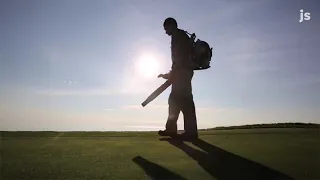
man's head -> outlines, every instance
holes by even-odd
[[[178,28],[177,22],[174,18],[170,17],[166,19],[163,24],[164,29],[169,36],[171,36],[175,30],[176,31]]]

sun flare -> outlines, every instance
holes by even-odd
[[[157,77],[155,76],[157,75],[159,68],[159,63],[157,59],[154,55],[150,54],[143,54],[139,59],[138,57],[137,66],[137,70],[140,75],[145,78]]]

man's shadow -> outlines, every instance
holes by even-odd
[[[222,149],[212,145],[200,139],[191,142],[193,144],[203,150],[202,151],[195,149],[181,141],[175,139],[169,138],[161,138],[160,141],[167,141],[171,144],[185,152],[185,153],[196,161],[197,161],[200,166],[213,177],[219,180],[290,180],[294,179],[275,170],[273,170],[261,164],[252,161],[231,153]]]
[[[156,180],[185,180],[187,179],[183,177],[161,166],[152,162],[151,162],[140,156],[136,156],[136,157],[132,159],[132,161],[139,165],[151,179]]]

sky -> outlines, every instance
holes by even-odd
[[[163,30],[163,21],[168,17],[174,17],[178,22],[179,28],[196,34],[198,38],[207,42],[213,47],[213,55],[210,69],[195,72],[192,83],[197,115],[198,128],[263,123],[301,122],[308,123],[320,123],[320,62],[319,58],[320,36],[320,3],[316,0],[227,0],[210,0],[204,1],[178,0],[174,1],[158,0],[151,1],[143,0],[96,0],[92,1],[78,0],[54,1],[32,0],[0,0],[0,131],[130,131],[134,130],[144,131],[163,129],[168,115],[168,99],[170,88],[145,107],[140,106],[146,97],[166,80],[157,78],[157,74],[169,72],[171,66],[170,39]],[[311,18],[300,23],[300,9],[310,13]],[[154,60],[158,65],[141,63],[145,55]],[[183,129],[183,116],[181,112],[178,123],[179,129]],[[145,67],[153,65],[152,72],[145,73]]]

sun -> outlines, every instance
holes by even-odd
[[[137,70],[140,75],[145,78],[149,78],[156,77],[157,74],[159,69],[159,63],[157,59],[154,55],[150,54],[143,54],[138,58],[136,66],[137,64]]]

